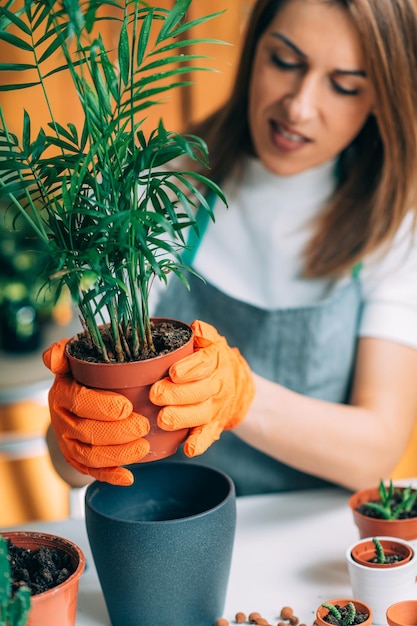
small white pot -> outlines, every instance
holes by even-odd
[[[410,561],[403,565],[399,564],[395,566],[381,568],[369,567],[356,562],[352,557],[352,548],[361,543],[368,542],[370,538],[365,538],[352,544],[346,551],[346,556],[353,598],[368,604],[373,610],[373,624],[386,624],[386,610],[390,605],[403,600],[417,598],[417,586],[416,582],[417,570],[417,557],[412,544],[402,539],[389,537],[378,537],[378,539],[391,539],[409,546],[413,549],[414,553]]]

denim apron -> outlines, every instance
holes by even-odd
[[[360,283],[356,276],[321,301],[310,306],[272,310],[264,310],[226,295],[210,284],[190,274],[187,278],[191,287],[188,291],[177,277],[172,277],[153,314],[157,317],[169,317],[190,323],[196,319],[212,324],[231,346],[237,346],[255,373],[303,395],[342,404],[348,400],[354,363],[361,306]],[[201,456],[189,460],[180,449],[176,455],[177,459],[214,466],[226,472],[234,481],[238,496],[329,486],[328,482],[282,463],[263,453],[239,439],[232,431],[224,431],[220,438]],[[200,238],[204,232],[206,212],[198,211]],[[195,252],[198,245],[197,241],[189,241],[189,249]],[[189,257],[184,260],[189,265],[193,258]],[[317,437],[323,437],[323,433],[317,432]]]

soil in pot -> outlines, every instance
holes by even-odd
[[[163,355],[173,351],[187,343],[192,335],[189,327],[184,326],[172,323],[167,319],[156,324],[152,323],[152,337],[155,349],[155,353],[143,353],[138,360],[144,360]],[[71,342],[68,348],[71,355],[80,360],[95,363],[104,363],[97,351],[84,333],[80,333],[75,340]],[[102,331],[102,336],[112,363],[118,362],[112,352],[105,332]]]
[[[10,561],[12,577],[12,587],[15,592],[21,586],[25,585],[30,589],[32,596],[45,592],[67,580],[76,570],[69,554],[55,548],[43,546],[37,550],[33,550],[17,546],[12,543],[10,539],[7,539]]]
[[[365,516],[377,519],[384,519],[380,513],[376,510],[368,506],[367,503],[361,503],[355,510]],[[398,516],[398,520],[404,519],[408,519],[417,517],[417,501],[410,511],[401,511]],[[392,499],[392,507],[395,508],[400,502],[400,496],[398,492],[395,492]],[[375,503],[382,504],[381,500],[378,498],[369,501]]]
[[[407,563],[414,556],[414,552],[410,546],[394,539],[384,538],[373,538],[370,540],[361,541],[352,548],[351,555],[354,561],[366,566],[381,567],[394,566]],[[378,560],[378,549],[382,550],[384,557],[383,561]]]
[[[342,606],[338,604],[333,605],[338,609],[341,615],[342,621],[338,620],[332,615],[330,611],[322,615],[322,619],[326,622],[335,626],[339,626],[348,615],[349,611],[348,605]],[[369,617],[369,614],[361,611],[356,611],[352,624],[354,625],[363,623],[367,621]]]

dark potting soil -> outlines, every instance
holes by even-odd
[[[355,615],[354,619],[353,624],[360,624],[366,621],[369,617],[368,613],[363,613],[358,611]],[[339,626],[340,622],[329,612],[322,617],[324,621],[335,626]],[[347,615],[349,610],[347,606],[343,607],[337,604],[333,605],[338,609],[343,619]]]
[[[38,550],[32,550],[15,546],[8,538],[8,545],[12,577],[12,587],[14,592],[21,586],[26,585],[30,590],[32,595],[39,594],[52,588],[65,581],[76,570],[69,555],[63,551],[50,547],[42,547]]]
[[[405,556],[398,554],[387,554],[389,555],[385,555],[385,563],[390,564],[399,562],[404,560]],[[368,560],[369,563],[378,563],[378,561],[377,557],[373,557],[373,558]]]
[[[143,360],[169,353],[185,344],[190,339],[191,333],[190,329],[186,327],[173,324],[169,322],[162,322],[156,326],[152,325],[152,336],[155,352],[143,352],[137,360]],[[77,337],[69,346],[70,354],[76,358],[85,361],[97,363],[102,363],[103,360],[96,349],[91,343],[85,333],[80,333]],[[110,358],[111,362],[117,362],[105,332],[101,331],[102,337]],[[128,335],[126,339],[129,344],[130,337]]]

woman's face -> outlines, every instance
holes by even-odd
[[[258,157],[270,171],[280,175],[293,175],[318,165],[334,157],[354,139],[371,113],[374,102],[374,93],[371,83],[364,70],[363,55],[357,30],[345,8],[338,4],[331,4],[316,0],[287,0],[259,40],[255,54],[249,91],[249,122],[254,148]]]

